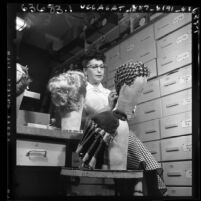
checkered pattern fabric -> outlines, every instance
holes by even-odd
[[[157,182],[152,182],[148,188],[152,188],[158,189],[161,193],[162,195],[167,191],[166,186],[163,180],[163,174],[162,176],[163,171],[159,164],[158,163],[146,147],[137,137],[134,133],[130,132],[129,138],[128,151],[128,155],[127,168],[131,170],[141,169],[145,171],[148,175],[150,174],[158,179],[154,180]],[[155,184],[155,188],[154,186]]]
[[[147,77],[150,75],[150,72],[147,66],[146,66],[141,62],[134,62],[136,63],[129,62],[129,63],[121,65],[121,66],[117,68],[115,75],[114,81],[117,94],[119,94],[121,86],[125,83],[126,84],[130,86],[134,81],[136,77],[142,76]]]

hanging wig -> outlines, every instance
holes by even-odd
[[[135,80],[136,77],[141,77],[139,76],[148,77],[150,74],[150,72],[147,66],[146,66],[141,62],[137,62],[133,63],[131,62],[126,63],[128,64],[124,64],[117,68],[115,75],[115,77],[114,81],[117,94],[119,95],[119,94],[121,87],[125,84],[129,86],[133,84]]]
[[[79,111],[80,108],[82,103],[82,98],[86,96],[86,88],[87,82],[85,77],[83,73],[79,71],[68,71],[66,72],[61,74],[50,79],[48,83],[48,89],[51,93],[51,96],[53,104],[58,108],[61,114],[64,113],[68,113],[74,111]]]
[[[16,65],[16,96],[18,96],[24,92],[24,91],[29,85],[31,81],[31,80],[28,74],[28,70],[27,66],[23,66],[18,63]]]

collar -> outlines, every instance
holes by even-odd
[[[101,83],[97,86],[94,86],[88,82],[87,83],[87,89],[89,90],[93,89],[91,90],[97,90],[97,89],[102,92],[105,92],[105,89]]]

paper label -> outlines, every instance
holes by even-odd
[[[183,151],[187,152],[187,151],[191,152],[192,150],[192,144],[184,144],[182,145]]]
[[[185,172],[186,178],[192,178],[192,170],[186,170],[186,174]]]
[[[181,125],[182,125],[183,128],[187,127],[191,127],[192,125],[192,121],[193,120],[190,119],[182,121]]]

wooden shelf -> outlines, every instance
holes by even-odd
[[[127,178],[125,179],[131,178],[142,179],[143,177],[143,171],[141,170],[126,170],[122,171],[118,170],[83,170],[67,168],[62,168],[61,171],[61,175],[68,176],[88,177],[103,178]]]
[[[31,127],[20,125],[22,126],[17,126],[17,133],[20,134],[36,136],[43,136],[52,138],[65,139],[77,139],[77,140],[81,139],[83,132],[81,131],[63,131],[59,129],[49,129],[41,128]]]

